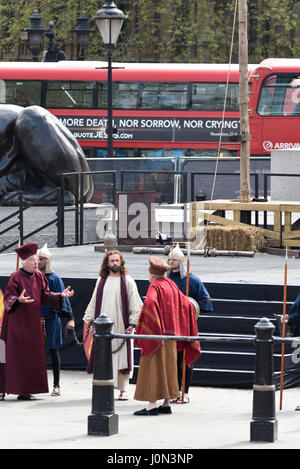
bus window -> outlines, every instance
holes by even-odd
[[[192,90],[192,108],[195,109],[207,111],[222,111],[224,107],[225,94],[226,88],[226,83],[193,83]],[[229,83],[228,87],[226,105],[226,111],[239,111],[239,87],[238,83]]]
[[[0,80],[0,102],[1,104],[5,104],[6,102],[6,85],[5,80]]]
[[[113,82],[113,107],[119,109],[136,109],[138,105],[138,84],[135,82]],[[107,83],[97,82],[98,96],[98,108],[107,108],[107,98],[108,92],[107,87]]]
[[[47,81],[46,102],[46,108],[93,108],[93,104],[94,82],[59,81]]]
[[[289,116],[300,116],[300,77],[292,77],[290,81],[286,90],[283,109],[284,113],[284,115]]]
[[[274,75],[269,77],[263,82],[258,105],[258,114],[265,116],[293,116],[300,115],[300,77],[289,75]]]
[[[272,105],[274,94],[274,89],[275,91],[274,85],[276,81],[276,77],[272,76],[265,80],[262,87],[258,105],[258,112],[259,114],[264,116],[266,115],[270,115],[272,110]]]
[[[141,109],[187,109],[188,97],[188,87],[187,83],[162,83],[148,82],[142,84]]]
[[[41,81],[33,81],[25,80],[27,81],[15,80],[6,80],[6,90],[5,94],[1,92],[1,103],[6,103],[18,105],[24,107],[34,105],[41,105]]]
[[[121,83],[117,83],[113,84],[113,106],[119,109],[136,109],[138,102],[138,83],[123,82]]]

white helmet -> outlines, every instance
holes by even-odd
[[[180,248],[178,242],[177,244],[170,252],[168,256],[168,259],[178,260],[179,261],[184,262],[184,254]]]
[[[37,254],[38,257],[45,257],[46,259],[46,269],[45,273],[49,274],[53,272],[52,265],[52,255],[48,248],[47,243],[42,247],[43,248],[38,249]]]

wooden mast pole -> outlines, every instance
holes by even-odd
[[[240,118],[240,132],[241,136],[240,151],[240,202],[251,202],[250,173],[250,139],[251,139],[249,127],[248,100],[248,46],[247,23],[247,0],[239,0],[239,96]]]
[[[181,392],[181,404],[184,404],[185,391],[186,373],[186,352],[185,347],[183,351],[182,371]],[[189,296],[189,286],[190,266],[190,242],[188,242],[187,245],[187,267],[186,288],[186,296]]]

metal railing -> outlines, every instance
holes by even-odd
[[[63,173],[60,180],[61,188],[60,186],[61,194],[61,205],[60,203],[61,210],[59,213],[58,221],[59,227],[58,247],[63,247],[73,245],[79,245],[88,244],[84,242],[84,193],[84,177],[92,175],[112,175],[112,191],[111,202],[114,206],[116,203],[116,170],[106,170],[104,171],[91,171],[78,173],[74,172],[70,173]],[[65,206],[64,202],[65,186],[65,179],[71,177],[76,178],[76,185],[77,189],[74,195],[75,199],[74,206]],[[68,244],[65,243],[65,211],[71,212],[75,212],[74,227],[74,234],[75,238],[74,243]]]
[[[291,343],[300,338],[282,338],[273,336],[275,326],[266,318],[262,318],[254,327],[255,335],[244,337],[231,337],[219,335],[207,336],[203,334],[194,337],[184,336],[158,335],[124,334],[118,334],[112,333],[113,322],[105,315],[101,314],[93,323],[95,327],[94,338],[94,373],[93,380],[92,413],[88,418],[88,434],[109,436],[118,432],[118,417],[114,411],[113,375],[112,360],[112,339],[166,340],[187,341],[253,343],[256,348],[255,371],[253,389],[253,405],[252,420],[250,424],[250,441],[265,441],[274,442],[277,438],[277,429],[278,423],[276,419],[275,402],[275,390],[273,348],[274,343]]]
[[[23,243],[27,239],[57,222],[57,245],[60,247],[66,246],[87,244],[84,240],[84,196],[83,192],[84,182],[84,178],[91,175],[94,177],[111,175],[111,182],[97,183],[100,188],[103,184],[107,188],[105,197],[114,207],[116,204],[116,194],[117,190],[124,190],[125,184],[131,179],[127,177],[133,175],[134,177],[140,174],[145,176],[154,175],[170,178],[173,188],[172,203],[187,203],[196,199],[196,177],[202,176],[207,179],[208,176],[214,176],[214,171],[198,171],[194,172],[184,171],[155,171],[139,169],[137,170],[113,170],[90,171],[81,173],[65,173],[61,175],[60,187],[55,188],[34,201],[30,203],[25,203],[22,190],[0,200],[0,206],[7,205],[10,200],[19,198],[19,204],[18,208],[15,212],[0,220],[0,225],[6,223],[14,217],[18,217],[18,221],[0,231],[0,236],[8,233],[15,228],[19,228],[19,238],[0,248],[0,253],[19,243]],[[57,193],[57,217],[27,234],[24,234],[24,221],[23,216],[25,210],[36,205],[53,193]],[[269,178],[274,177],[287,177],[300,178],[300,174],[271,173],[262,171],[263,172],[250,172],[250,177],[254,178],[254,195],[255,199],[264,201],[268,199],[269,191]],[[77,189],[74,195],[75,199],[74,206],[66,206],[64,200],[66,181],[67,177],[72,177],[76,178],[76,185]],[[74,224],[74,241],[69,244],[65,244],[65,213],[75,211]],[[216,173],[218,177],[226,178],[234,176],[240,176],[238,172],[227,172],[223,171]],[[139,190],[152,190],[158,183],[155,181],[146,181],[147,185]],[[166,188],[166,184],[159,182],[163,185],[157,188],[165,197]],[[261,185],[260,183],[263,177],[263,198],[259,198]],[[258,213],[256,210],[255,215],[255,225],[258,226]],[[267,222],[267,215],[265,211],[263,225],[266,226]],[[95,239],[93,242],[102,242]]]
[[[59,240],[59,224],[58,222],[59,218],[58,214],[62,211],[61,198],[58,194],[61,192],[61,188],[57,187],[37,199],[33,202],[24,204],[23,191],[19,191],[10,196],[6,197],[0,201],[0,206],[6,205],[8,201],[18,196],[19,202],[18,209],[11,214],[0,220],[0,225],[7,222],[14,217],[18,217],[18,221],[14,223],[8,227],[0,231],[0,236],[4,235],[15,228],[18,228],[19,232],[19,237],[7,245],[3,245],[0,249],[0,253],[5,251],[16,245],[22,245],[26,239],[31,238],[32,236],[54,224],[57,224],[57,236]],[[57,216],[52,220],[28,233],[24,235],[24,212],[49,196],[56,193],[57,195]]]

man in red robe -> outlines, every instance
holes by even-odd
[[[141,355],[136,388],[134,399],[144,401],[149,401],[148,407],[136,412],[133,415],[146,415],[171,414],[170,399],[179,397],[179,390],[177,376],[177,350],[186,350],[186,365],[191,366],[200,356],[200,344],[198,340],[188,341],[136,339],[135,344],[141,351]],[[165,335],[198,337],[198,332],[196,319],[193,306],[186,296],[182,293],[174,282],[168,278],[164,277],[164,273],[171,267],[162,259],[152,256],[149,260],[150,264],[149,273],[150,285],[143,306],[136,329],[136,334],[145,335]],[[160,399],[164,399],[163,404],[157,408],[156,403]]]
[[[5,394],[16,394],[20,400],[29,400],[34,399],[33,393],[48,393],[48,385],[43,333],[41,323],[41,304],[48,305],[60,310],[62,297],[71,297],[75,292],[68,287],[61,293],[54,293],[50,292],[47,281],[42,273],[38,271],[38,260],[36,255],[38,247],[37,243],[28,243],[15,249],[22,262],[22,267],[11,275],[5,289],[4,300],[5,309],[1,334],[1,338],[6,344],[5,363],[0,363],[0,400],[4,400]]]

